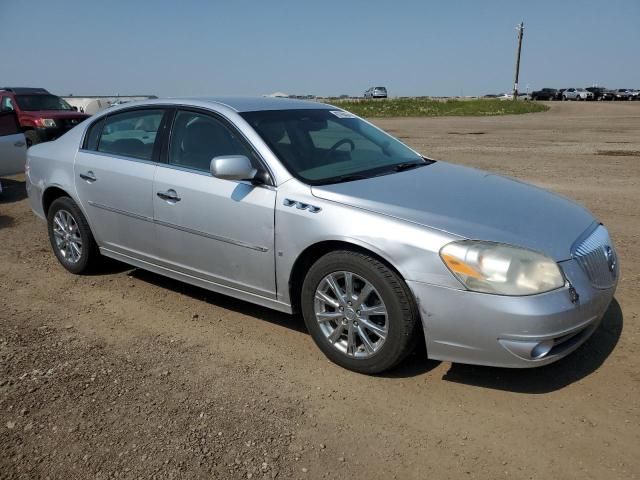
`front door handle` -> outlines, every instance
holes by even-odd
[[[79,174],[80,178],[90,183],[97,181],[97,179],[95,175],[92,171],[87,171],[89,172]]]
[[[181,199],[178,195],[176,191],[172,189],[170,189],[164,192],[157,192],[157,196],[164,200],[165,200],[171,203],[179,202]]]
[[[14,146],[17,147],[22,147],[26,145],[27,144],[23,141],[18,141],[14,143]]]

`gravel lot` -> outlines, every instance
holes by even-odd
[[[98,275],[79,277],[65,273],[52,256],[44,227],[28,210],[22,177],[6,181],[9,191],[0,207],[0,478],[255,478],[563,478],[638,478],[640,474],[640,354],[638,316],[640,309],[640,103],[553,103],[550,112],[507,117],[384,119],[374,121],[428,155],[509,175],[577,199],[591,209],[610,228],[619,252],[623,276],[615,299],[597,333],[576,353],[551,366],[525,371],[477,367],[427,361],[419,352],[387,376],[369,377],[355,374],[328,363],[313,343],[300,320],[114,263]]]

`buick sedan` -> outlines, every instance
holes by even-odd
[[[254,98],[159,100],[130,103],[101,112],[55,141],[29,148],[26,172],[28,194],[33,212],[46,221],[52,250],[64,268],[78,275],[89,271],[105,256],[204,288],[287,313],[300,312],[315,343],[335,363],[360,373],[378,373],[395,366],[422,340],[431,359],[507,367],[531,367],[550,363],[574,351],[594,332],[613,297],[618,277],[617,257],[607,229],[584,208],[568,199],[505,177],[425,157],[361,118],[331,105],[286,99]]]

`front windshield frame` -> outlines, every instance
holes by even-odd
[[[73,107],[62,98],[52,94],[20,94],[15,95],[15,99],[21,110],[26,111],[73,111]],[[60,108],[48,108],[51,105],[46,105],[47,108],[43,108],[43,99],[51,99],[52,97]]]
[[[395,173],[407,167],[427,165],[433,162],[399,140],[371,123],[349,112],[334,107],[330,108],[263,110],[240,112],[240,116],[248,123],[292,176],[308,185],[315,186],[331,184],[374,177],[379,175]],[[274,144],[260,127],[261,122],[284,120],[302,122],[306,116],[314,116],[314,120],[326,119],[355,131],[365,139],[377,145],[381,150],[388,149],[392,146],[407,154],[407,156],[397,157],[385,164],[359,170],[354,170],[320,178],[311,178],[303,173],[318,168],[322,168],[335,162],[320,164],[309,169],[300,169],[285,157],[281,148]],[[365,127],[376,135],[375,141],[367,136],[365,132],[348,127],[349,123],[355,122],[360,128]],[[322,150],[314,145],[318,152]],[[385,145],[381,145],[381,141],[385,141]]]

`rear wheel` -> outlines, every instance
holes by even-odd
[[[87,222],[81,211],[74,201],[68,197],[60,197],[51,204],[47,215],[49,239],[55,255],[64,268],[73,273],[78,274],[87,273],[97,265],[100,256],[99,251]]]
[[[392,368],[410,353],[415,345],[417,337],[418,313],[410,291],[402,279],[393,271],[380,261],[362,253],[347,250],[329,253],[318,260],[310,269],[303,283],[301,303],[305,323],[314,341],[328,358],[342,367],[362,373],[375,374]]]

